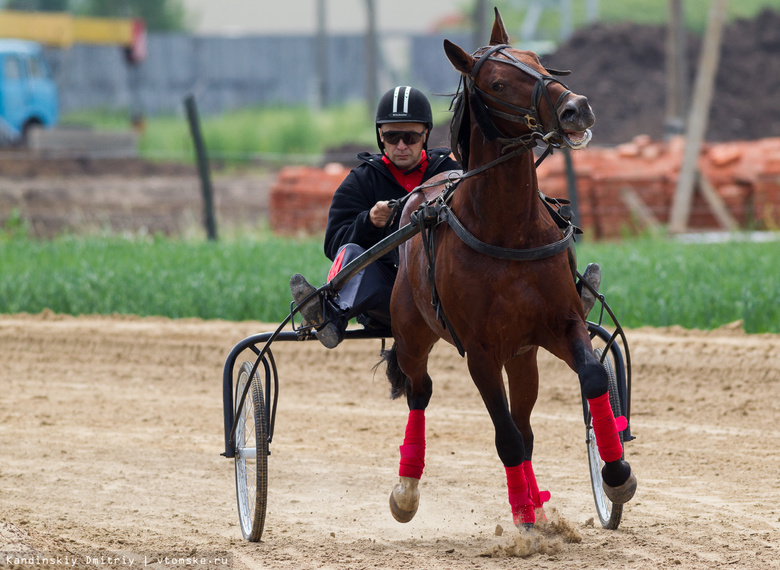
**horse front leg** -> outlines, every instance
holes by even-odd
[[[537,357],[538,347],[535,346],[509,360],[504,367],[507,373],[511,414],[515,424],[522,434],[525,450],[524,459],[522,465],[533,506],[536,520],[547,520],[543,506],[550,498],[550,491],[540,491],[538,485],[532,463],[534,437],[530,422],[530,417],[538,396],[538,389],[539,383]]]
[[[618,433],[626,428],[626,421],[624,417],[615,418],[609,401],[608,384],[608,377],[605,369],[593,352],[589,339],[586,332],[585,338],[579,337],[573,341],[572,350],[575,370],[578,374],[583,396],[587,399],[591,413],[593,429],[600,457],[605,463],[602,469],[602,477],[604,490],[608,498],[615,504],[624,504],[632,498],[637,488],[637,480],[628,462],[623,459],[623,450]]]
[[[533,436],[529,424],[530,411],[536,399],[534,387],[523,397],[514,389],[513,403],[513,412],[510,412],[500,366],[489,354],[481,354],[471,351],[468,355],[468,365],[472,378],[482,397],[495,429],[495,442],[497,453],[504,466],[507,480],[508,497],[515,526],[521,530],[527,530],[533,527],[536,517],[528,474],[530,454],[525,442],[526,438],[532,449]],[[513,373],[514,379],[512,383],[517,387],[525,383],[519,381],[519,377]],[[519,362],[509,366],[513,370],[523,367]],[[518,427],[518,423],[526,430],[524,435]],[[517,413],[514,409],[517,405]]]

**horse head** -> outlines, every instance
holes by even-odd
[[[569,72],[545,69],[534,52],[515,49],[508,45],[509,38],[497,8],[490,43],[470,54],[448,40],[444,39],[444,50],[449,60],[462,77],[462,84],[455,96],[453,121],[451,128],[453,150],[458,153],[464,167],[468,167],[470,120],[476,121],[485,140],[500,142],[504,153],[512,149],[531,149],[538,140],[557,148],[565,145],[573,149],[585,148],[591,137],[590,127],[595,123],[595,117],[586,97],[572,93],[555,75],[565,75]]]

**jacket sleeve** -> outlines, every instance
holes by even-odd
[[[384,237],[384,229],[375,227],[371,222],[369,216],[369,211],[377,201],[372,188],[365,184],[359,184],[358,176],[353,169],[348,175],[334,194],[329,212],[324,242],[324,252],[329,259],[334,260],[341,246],[350,243],[354,243],[368,249]]]

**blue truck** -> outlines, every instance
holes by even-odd
[[[24,144],[33,129],[43,127],[52,127],[57,123],[59,116],[57,87],[44,55],[41,45],[35,42],[11,39],[0,39],[0,144]]]

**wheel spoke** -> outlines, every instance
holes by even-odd
[[[268,448],[267,427],[262,390],[262,386],[257,375],[250,379],[249,375],[253,367],[252,363],[246,361],[241,367],[236,387],[235,404],[237,409],[239,400],[250,381],[251,385],[237,419],[238,424],[236,433],[235,464],[236,488],[239,517],[242,533],[248,541],[259,541],[262,534],[265,517],[267,493],[267,462]]]

